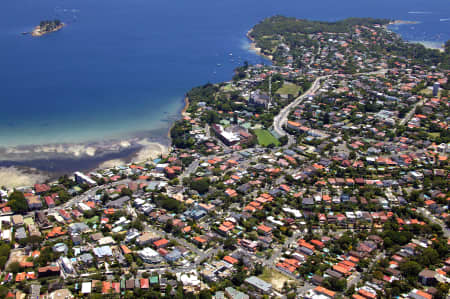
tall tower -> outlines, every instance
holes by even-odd
[[[433,86],[433,97],[437,97],[439,92],[440,84],[439,82],[435,82]]]
[[[272,99],[272,74],[270,74],[269,81],[269,100],[268,107],[272,106],[271,105]]]

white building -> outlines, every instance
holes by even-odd
[[[148,247],[145,248],[139,251],[137,251],[138,256],[145,262],[148,263],[157,263],[161,261],[161,257],[158,252]]]
[[[92,290],[92,283],[90,282],[84,282],[82,283],[81,292],[83,294],[90,294]]]
[[[61,265],[64,270],[67,274],[74,274],[74,269],[71,261],[66,257],[62,257],[61,260]]]
[[[81,184],[85,183],[89,185],[96,185],[97,183],[88,176],[80,172],[76,172],[74,173],[75,181],[79,184]]]

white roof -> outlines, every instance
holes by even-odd
[[[139,251],[138,252],[139,255],[147,257],[154,257],[159,255],[159,253],[152,249],[148,247],[145,248]]]
[[[81,202],[82,203],[79,203],[80,210],[81,209],[84,211],[88,211],[92,209],[87,205],[86,204]]]
[[[302,213],[298,210],[289,208],[287,207],[285,207],[281,209],[284,210],[282,211],[289,213],[290,213],[295,216],[293,217],[300,218],[302,217]]]
[[[112,256],[112,251],[110,247],[108,246],[103,246],[101,247],[97,247],[93,249],[94,254],[98,257],[101,257],[99,258],[106,256]]]
[[[178,280],[182,282],[185,286],[187,285],[196,286],[200,285],[201,282],[200,281],[195,273],[182,273],[184,274],[177,273],[177,276]]]
[[[114,239],[110,236],[106,236],[108,237],[104,237],[98,240],[99,245],[106,245],[115,243]]]
[[[81,292],[84,294],[90,294],[92,289],[92,285],[91,282],[84,282],[82,283]]]

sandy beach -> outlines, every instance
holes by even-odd
[[[104,169],[117,167],[123,165],[127,163],[124,160],[120,159],[113,159],[101,163],[98,167],[98,169]]]
[[[31,186],[37,183],[42,183],[49,179],[49,176],[43,173],[38,171],[39,170],[29,168],[25,169],[13,167],[0,167],[0,186],[5,186],[13,188],[18,187],[27,186]]]
[[[416,24],[420,23],[418,21],[414,21],[400,20],[395,20],[391,22],[389,22],[388,26],[391,25],[403,25],[412,24]]]
[[[425,47],[429,49],[433,49],[438,50],[441,52],[445,52],[444,46],[446,46],[442,43],[437,42],[423,41],[409,41],[412,43],[417,43],[421,44]]]
[[[427,41],[418,41],[410,40],[412,41],[408,41],[408,43],[412,43],[421,44],[425,47],[429,49],[433,49],[438,50],[442,52],[444,52],[444,45],[443,43]],[[393,32],[389,27],[389,26],[402,25],[412,25],[421,23],[417,21],[398,20],[394,20],[385,25],[384,26],[385,29],[391,32]]]
[[[186,96],[184,100],[185,100],[185,105],[182,111],[181,110],[181,115],[184,116],[189,107],[190,101],[189,103],[189,98]]]
[[[251,33],[253,30],[254,29],[250,29],[247,33],[246,35],[249,40],[251,41],[249,49],[254,52],[258,55],[259,55],[268,59],[272,61],[273,60],[273,56],[271,55],[266,55],[262,53],[261,48],[257,47],[256,48],[256,43],[252,37],[251,38]]]
[[[137,152],[131,162],[138,163],[143,162],[154,159],[161,155],[166,154],[169,152],[169,148],[159,143],[149,141],[145,139],[138,143],[144,147],[142,149]]]
[[[37,159],[70,158],[75,158],[73,159],[82,158],[97,157],[107,153],[120,152],[121,150],[129,148],[136,145],[134,141],[106,140],[104,141],[86,143],[70,143],[56,144],[34,145],[20,146],[4,147],[0,147],[0,160],[23,161]]]
[[[156,142],[152,142],[145,139],[137,143],[143,147],[135,153],[133,155],[131,158],[123,159],[114,159],[105,161],[100,164],[97,168],[98,169],[112,168],[130,163],[143,163],[147,161],[155,159],[163,154],[167,154],[169,151],[168,147]]]
[[[0,186],[4,186],[10,188],[34,185],[36,183],[42,183],[46,181],[56,179],[63,174],[71,174],[75,171],[80,171],[87,172],[100,169],[111,168],[132,163],[143,163],[158,157],[169,152],[169,147],[159,142],[154,141],[147,138],[137,138],[130,140],[115,141],[109,144],[108,148],[104,143],[101,148],[97,145],[87,144],[57,145],[48,145],[25,149],[7,149],[9,157],[22,155],[24,159],[12,160],[0,160]]]

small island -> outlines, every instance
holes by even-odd
[[[48,33],[55,32],[63,28],[65,25],[64,23],[57,19],[51,21],[47,20],[41,21],[39,26],[36,26],[34,29],[31,33],[32,36],[41,36]]]

